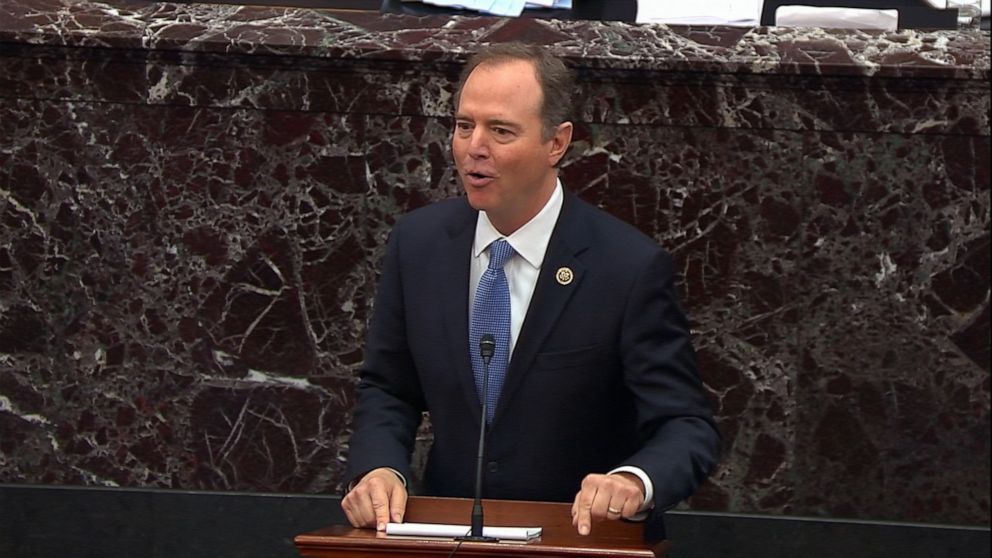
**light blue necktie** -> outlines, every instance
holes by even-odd
[[[489,266],[481,277],[476,293],[470,330],[470,351],[477,393],[482,401],[483,376],[485,369],[480,352],[479,343],[482,336],[488,334],[495,338],[496,345],[494,354],[490,360],[487,400],[487,422],[491,422],[504,381],[508,362],[510,339],[510,300],[508,284],[503,266],[515,252],[506,240],[500,239],[489,245]]]

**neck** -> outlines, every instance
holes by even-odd
[[[509,236],[533,219],[548,203],[557,185],[557,173],[553,173],[550,178],[535,195],[530,204],[521,211],[513,213],[509,212],[505,215],[487,211],[487,216],[494,228],[504,236]]]

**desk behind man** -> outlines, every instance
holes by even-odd
[[[498,341],[492,365],[484,498],[572,501],[573,521],[579,533],[589,534],[594,520],[651,516],[660,525],[661,512],[693,493],[717,461],[719,442],[698,376],[686,319],[678,303],[671,257],[652,240],[622,222],[564,192],[556,168],[571,142],[570,99],[575,84],[567,67],[540,47],[509,44],[486,48],[470,59],[458,88],[452,152],[466,196],[440,202],[408,214],[395,226],[387,249],[359,385],[347,474],[351,488],[341,504],[353,526],[382,528],[387,521],[402,521],[413,442],[423,411],[430,411],[434,437],[423,480],[428,494],[469,497],[473,491],[484,369],[474,356],[480,334],[493,333]]]

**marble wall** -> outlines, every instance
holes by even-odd
[[[726,441],[723,464],[688,506],[695,509],[989,525],[990,458],[989,243],[989,33],[660,28],[612,23],[387,16],[359,13],[122,1],[12,0],[0,7],[0,482],[280,492],[327,493],[340,487],[354,385],[382,249],[394,218],[412,208],[457,193],[448,150],[452,83],[467,52],[480,42],[523,40],[548,44],[579,70],[581,107],[576,142],[563,169],[566,186],[651,234],[677,257],[705,381]]]

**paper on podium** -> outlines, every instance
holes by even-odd
[[[696,0],[692,2],[679,2],[668,0],[637,0],[636,23],[658,23],[680,25],[711,25],[754,26],[759,24],[763,0]]]
[[[404,2],[413,1],[449,8],[468,10],[491,15],[516,17],[521,15],[525,8],[542,8],[571,9],[571,0],[403,0]]]
[[[949,4],[948,0],[925,0],[929,5],[940,10],[952,8],[956,8],[958,6],[950,5]],[[989,17],[992,12],[992,0],[981,0],[981,13],[982,17]]]
[[[870,29],[893,31],[898,28],[898,11],[894,9],[873,9],[851,8],[817,7],[798,5],[784,5],[777,8],[775,16],[775,24],[779,26],[792,27],[807,26],[811,27],[834,28]]]
[[[386,527],[386,534],[396,536],[408,536],[454,538],[468,535],[472,528],[467,525],[412,523],[388,523]],[[537,527],[503,527],[483,526],[483,536],[504,540],[527,541],[540,536],[543,528]]]

